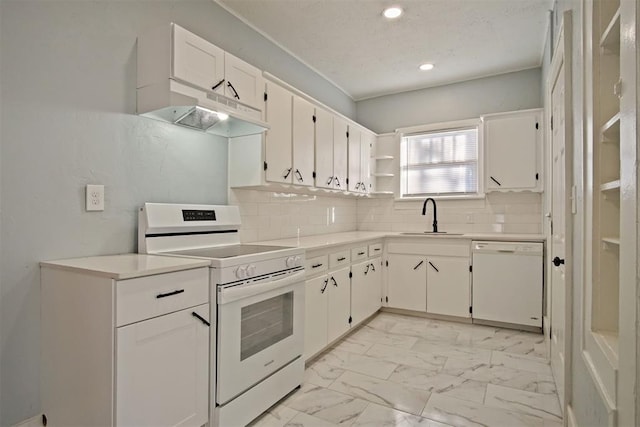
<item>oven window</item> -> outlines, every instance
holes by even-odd
[[[241,361],[253,355],[290,336],[293,334],[293,291],[262,301],[246,306],[241,309]]]

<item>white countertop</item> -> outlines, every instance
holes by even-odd
[[[203,260],[165,256],[138,254],[123,254],[119,255],[98,256],[40,262],[41,267],[46,267],[93,274],[99,276],[120,280],[191,269],[210,265],[209,260]]]
[[[517,234],[495,233],[482,233],[442,234],[436,235],[415,233],[417,234],[404,234],[400,232],[357,231],[315,235],[282,239],[276,240],[252,242],[254,244],[275,245],[299,247],[309,250],[320,249],[335,246],[391,237],[398,237],[412,239],[423,239],[427,238],[436,239],[463,239],[470,240],[503,241],[544,242],[546,238],[541,234]]]

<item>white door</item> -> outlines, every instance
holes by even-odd
[[[346,181],[347,177],[348,141],[347,135],[348,131],[348,126],[346,121],[334,116],[333,119],[334,126],[333,127],[334,134],[333,139],[333,144],[334,150],[333,154],[334,174],[334,188],[346,191],[347,187]]]
[[[551,82],[551,97],[552,125],[551,138],[552,168],[551,174],[552,202],[552,233],[550,245],[550,258],[555,261],[551,273],[550,295],[551,301],[550,325],[551,329],[551,366],[558,390],[561,406],[564,410],[565,376],[565,369],[568,359],[567,350],[567,343],[569,331],[567,327],[571,314],[567,307],[570,300],[568,293],[570,286],[569,276],[570,272],[565,260],[570,252],[570,222],[569,195],[571,191],[571,178],[572,168],[571,163],[570,138],[567,132],[571,132],[571,128],[567,126],[567,112],[570,107],[567,102],[571,100],[566,93],[565,65],[564,58],[566,51],[558,49],[552,65]]]
[[[333,116],[328,112],[320,108],[316,108],[315,137],[315,170],[316,174],[315,183],[315,187],[326,188],[334,188],[333,180],[334,176],[334,143]]]
[[[116,426],[185,426],[199,427],[208,421],[209,390],[209,339],[210,327],[205,322],[209,322],[209,303],[196,307],[117,328],[116,399]]]
[[[266,181],[284,183],[292,183],[292,93],[278,85],[268,82],[266,86],[267,94],[267,100],[265,104],[266,114],[266,121],[270,124],[270,129],[265,132],[265,145]]]
[[[173,52],[172,75],[176,78],[190,83],[209,91],[214,90],[218,93],[224,93],[224,74],[225,70],[224,51],[211,43],[175,24],[173,26]]]
[[[327,316],[328,290],[329,278],[326,274],[322,276],[306,281],[305,290],[305,331],[304,350],[305,360],[314,355],[327,345]]]
[[[329,280],[327,292],[328,292],[328,342],[331,342],[348,331],[350,327],[349,321],[350,313],[350,289],[349,266],[342,269],[334,271],[328,274]]]
[[[427,313],[449,315],[463,317],[469,317],[470,297],[470,283],[469,258],[457,257],[430,256],[427,260]]]
[[[293,146],[293,183],[297,185],[306,186],[312,186],[314,182],[313,178],[314,164],[314,120],[315,108],[311,103],[295,95],[293,97]]]
[[[261,71],[253,66],[226,52],[224,61],[226,82],[222,85],[225,91],[225,96],[260,110],[263,104],[264,92],[264,81]]]
[[[349,130],[348,145],[348,191],[358,192],[362,191],[361,186],[361,171],[360,167],[361,159],[361,131],[353,126],[350,126]]]
[[[391,307],[425,312],[427,307],[426,282],[426,262],[425,257],[418,255],[390,254],[388,260],[388,286],[387,293],[388,301],[387,305]]]

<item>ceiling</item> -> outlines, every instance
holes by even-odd
[[[356,101],[383,95],[436,86],[541,66],[544,43],[549,19],[547,15],[554,0],[353,0],[215,0],[222,6],[336,85]],[[400,5],[405,11],[399,19],[391,20],[382,17],[382,10],[389,5]],[[435,68],[430,71],[419,71],[418,66],[425,62],[435,63]]]

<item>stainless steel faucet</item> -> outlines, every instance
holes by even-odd
[[[436,233],[438,232],[437,223],[437,209],[435,200],[432,198],[427,198],[424,203],[423,206],[422,211],[422,215],[426,215],[426,210],[427,204],[430,200],[431,201],[433,205],[433,212],[434,210],[433,217],[433,232]]]

